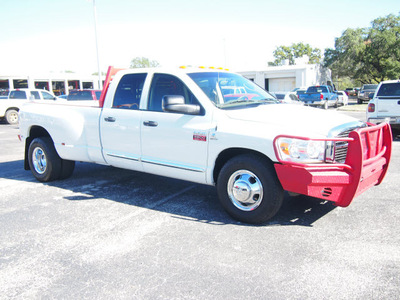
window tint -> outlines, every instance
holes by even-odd
[[[97,101],[98,100],[99,100],[101,95],[101,91],[96,91],[95,93]]]
[[[179,95],[183,96],[185,100],[185,104],[195,104],[199,105],[198,101],[188,88],[184,85],[182,81],[174,76],[163,74],[154,74],[149,95],[148,110],[155,111],[163,111],[162,106],[162,100],[164,96],[169,95]]]
[[[31,98],[36,99],[40,99],[40,96],[38,91],[31,91]]]
[[[131,109],[135,110],[139,109],[140,101],[143,87],[147,74],[127,74],[122,77],[118,85],[114,98],[113,104],[113,108],[127,109]]]
[[[396,82],[398,83],[394,83],[382,84],[378,92],[377,96],[400,96],[400,82]]]
[[[27,99],[26,92],[24,91],[12,91],[10,94],[9,98],[12,99]]]
[[[42,92],[43,99],[48,100],[54,100],[54,96],[49,93],[42,91],[41,94]]]

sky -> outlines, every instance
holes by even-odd
[[[335,38],[340,37],[346,28],[360,28],[369,27],[374,19],[392,14],[400,15],[400,0],[363,1],[353,0],[320,1],[268,0],[113,0],[42,0],[0,0],[0,75],[7,75],[70,71],[85,74],[97,73],[96,30],[97,35],[100,70],[105,73],[108,66],[127,68],[134,57],[144,57],[158,61],[162,67],[176,67],[184,65],[224,67],[234,71],[261,70],[267,68],[268,62],[274,60],[273,51],[279,46],[302,42],[322,50],[334,47]],[[94,10],[97,17],[95,23]]]

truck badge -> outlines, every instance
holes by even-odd
[[[197,141],[201,141],[206,142],[207,140],[207,138],[206,133],[202,132],[194,132],[193,135],[193,140]]]

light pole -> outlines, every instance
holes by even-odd
[[[95,0],[91,0],[93,1],[93,5],[94,23],[95,33],[96,51],[97,57],[98,75],[98,79],[99,89],[102,89],[102,83],[100,66],[99,57],[98,45],[97,30],[97,16],[96,11]]]

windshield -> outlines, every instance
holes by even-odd
[[[230,108],[240,106],[245,106],[251,104],[279,103],[274,97],[251,81],[237,74],[220,72],[201,72],[197,73],[192,73],[188,74],[203,91],[214,104],[216,106],[220,108]]]

